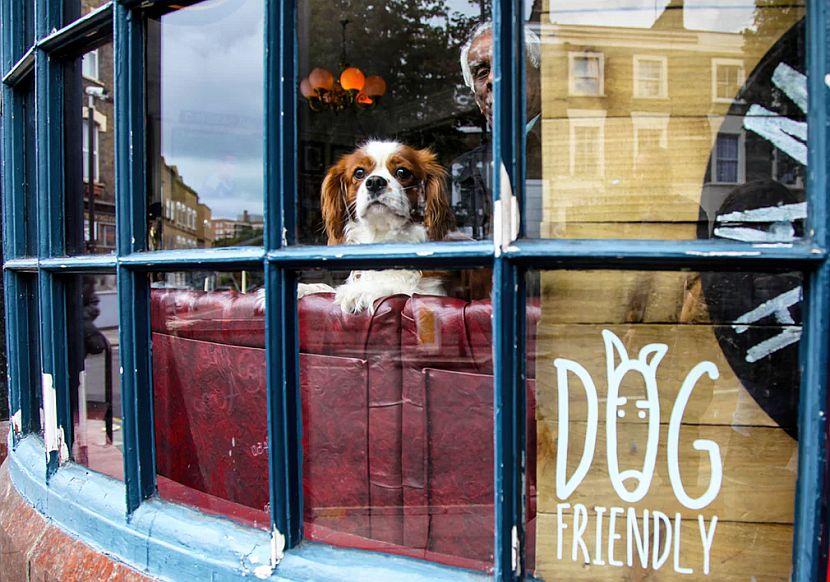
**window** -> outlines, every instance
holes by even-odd
[[[92,155],[92,162],[94,170],[94,182],[99,181],[100,174],[99,155],[98,147],[99,145],[99,132],[97,124],[93,123],[92,131],[93,133],[93,147],[90,154],[89,145],[90,134],[89,131],[89,121],[84,119],[82,125],[82,133],[83,139],[82,154],[85,161],[90,159],[89,156]],[[89,163],[83,165],[83,178],[84,182],[89,182]]]
[[[745,80],[744,64],[742,60],[728,59],[712,59],[712,100],[716,102],[725,102],[730,103],[735,99]]]
[[[573,110],[568,112],[570,117],[570,159],[569,170],[571,175],[592,178],[602,175],[605,171],[604,158],[605,141],[604,136],[605,119],[603,110]]]
[[[604,64],[605,56],[601,53],[582,53],[568,52],[569,72],[569,95],[578,96],[604,96]]]
[[[635,170],[639,175],[650,172],[652,167],[664,164],[667,156],[670,115],[661,113],[641,112],[632,112],[631,116],[634,134],[633,139],[633,162]]]
[[[98,62],[99,54],[97,49],[83,55],[82,62],[82,72],[83,76],[89,79],[97,81],[99,80],[99,71]]]
[[[826,10],[752,2],[740,8],[678,2],[642,8],[571,1],[520,11],[520,3],[380,2],[206,0],[199,2],[112,2],[65,23],[67,9],[41,11],[28,43],[25,18],[2,19],[4,256],[13,431],[8,470],[18,491],[70,534],[158,579],[196,572],[206,578],[477,579],[597,580],[609,577],[818,579],[826,552],[827,438],[830,284],[827,173],[806,166],[827,160],[826,96],[805,89],[823,83],[822,59],[805,59],[826,48]],[[100,97],[88,115],[81,55],[99,49]],[[641,101],[664,83],[672,98]],[[508,58],[519,32],[525,61]],[[83,157],[96,162],[83,189]],[[24,12],[6,0],[1,14]],[[107,87],[110,61],[120,73]]]
[[[743,182],[743,144],[744,142],[742,134],[729,134],[723,133],[718,135],[712,158],[712,174],[714,182],[728,184],[735,184]]]
[[[633,62],[634,90],[634,97],[646,99],[655,98],[663,99],[668,98],[668,77],[667,58],[658,56],[645,56],[635,55]]]

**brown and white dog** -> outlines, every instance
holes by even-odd
[[[456,225],[446,194],[446,172],[429,149],[416,149],[395,141],[369,141],[343,157],[329,170],[323,182],[321,193],[322,213],[329,244],[414,243],[444,240]],[[394,294],[445,294],[441,280],[418,271],[404,270],[378,270],[374,271],[353,271],[344,283],[333,290],[325,285],[300,285],[300,296],[311,293],[335,291],[337,302],[345,312],[357,313],[366,310],[373,310],[375,300]]]

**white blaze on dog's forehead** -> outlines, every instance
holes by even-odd
[[[374,160],[376,164],[376,169],[385,168],[388,160],[391,156],[398,152],[401,147],[401,143],[394,141],[369,141],[361,148],[365,154]]]

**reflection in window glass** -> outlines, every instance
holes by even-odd
[[[115,182],[113,92],[113,45],[109,43],[83,54],[66,64],[65,71],[66,92],[64,101],[65,123],[66,236],[66,252],[71,255],[82,254],[115,253]]]
[[[22,57],[29,47],[34,46],[35,36],[35,0],[24,0],[20,3],[23,5],[23,51],[18,57]]]
[[[236,272],[179,272],[150,274],[155,440],[159,495],[163,498],[194,506],[205,512],[227,516],[248,525],[267,529],[269,525],[268,449],[265,362],[265,301],[262,270]]]
[[[19,373],[19,386],[21,393],[30,395],[31,399],[28,414],[30,421],[30,425],[21,427],[23,431],[43,435],[43,420],[40,345],[40,330],[38,284],[36,275],[28,274],[15,275],[18,287],[15,299],[25,308],[18,323],[20,334],[18,338],[10,338],[10,341],[16,341],[21,348],[20,354],[26,354],[28,359],[24,358],[18,359]]]
[[[309,244],[326,244],[478,239],[491,236],[491,211],[489,185],[491,177],[490,130],[488,120],[492,107],[492,96],[485,89],[491,76],[488,48],[465,46],[478,26],[489,21],[490,3],[446,0],[375,2],[363,0],[333,4],[325,0],[303,0],[298,7],[299,53],[299,198],[298,241]],[[462,50],[472,55],[474,66],[459,58]],[[384,142],[358,151],[369,140]],[[478,96],[473,93],[474,75],[480,90]]]
[[[528,371],[536,373],[535,398],[528,400],[532,437],[528,439],[528,559],[529,570],[542,580],[592,580],[634,577],[669,579],[682,574],[719,580],[747,578],[786,580],[790,573],[798,447],[798,346],[801,330],[802,283],[800,274],[576,271],[542,271],[528,274]]]
[[[16,144],[21,148],[22,154],[24,221],[24,255],[29,256],[36,256],[38,241],[37,195],[36,186],[37,172],[36,149],[36,112],[34,78],[31,74],[30,79],[25,82],[20,92],[18,102],[22,108],[22,117],[24,121],[22,136],[18,136],[23,142]]]
[[[804,183],[806,156],[806,77],[803,2],[784,4],[752,0],[736,3],[569,0],[552,0],[548,3],[526,3],[526,26],[533,34],[528,37],[526,157],[527,167],[524,220],[526,237],[573,238],[719,239],[746,242],[790,242],[802,236],[806,210]],[[774,217],[765,209],[783,207]]]
[[[148,221],[150,249],[199,248],[239,245],[261,245],[263,240],[263,94],[263,0],[209,0],[186,8],[152,10],[147,14],[147,36],[148,145],[150,156]]]
[[[75,461],[92,469],[123,480],[123,442],[121,410],[119,328],[118,323],[118,299],[114,273],[99,275],[78,275],[67,279],[68,322],[67,329],[70,351],[71,402],[74,426],[74,436],[72,456]]]
[[[311,271],[301,274],[299,310],[303,454],[304,527],[306,539],[397,554],[478,570],[490,570],[493,559],[493,393],[491,305],[489,297],[489,271],[434,272],[422,275],[412,271],[365,271],[346,273]],[[420,291],[401,287],[401,281],[415,282]]]

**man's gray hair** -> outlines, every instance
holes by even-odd
[[[474,81],[468,60],[468,53],[474,41],[485,32],[492,29],[492,22],[483,22],[475,28],[461,49],[460,56],[460,63],[465,84],[472,90],[474,87]],[[541,41],[537,34],[525,26],[524,31],[526,57],[537,70],[540,68],[541,58]]]

